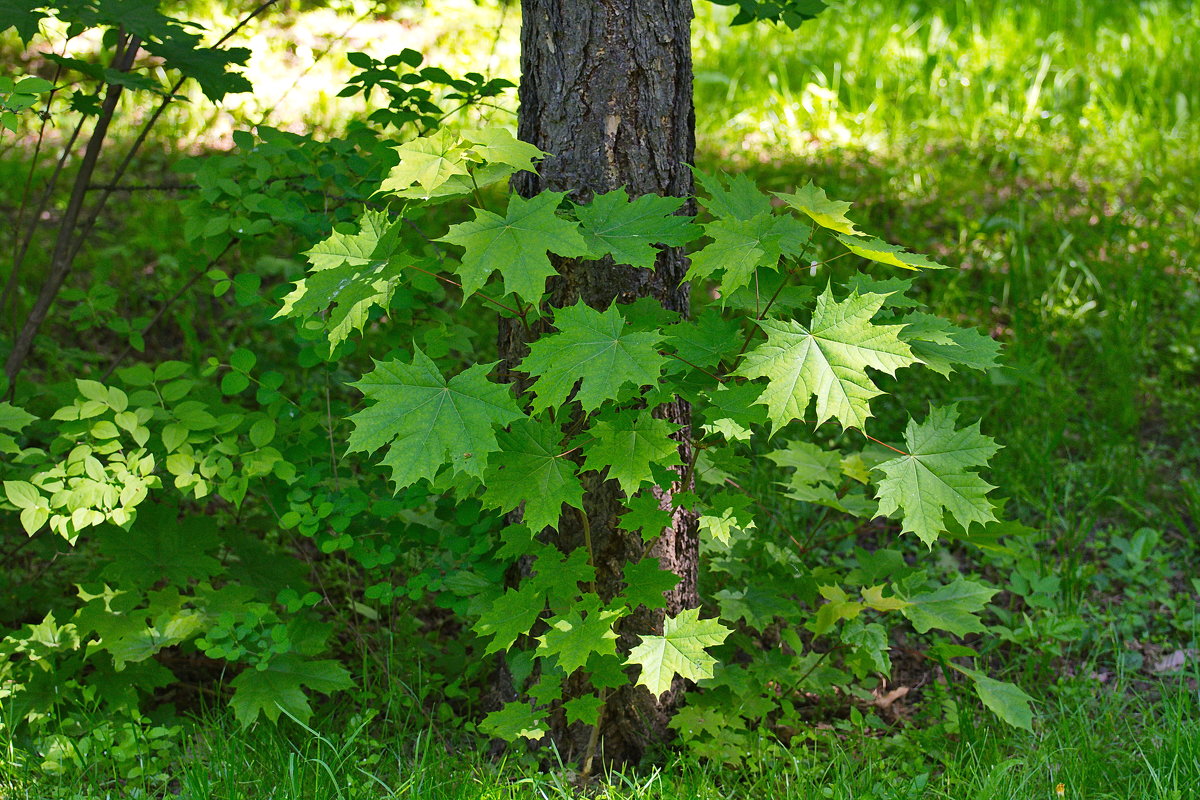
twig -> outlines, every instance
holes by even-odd
[[[124,87],[118,84],[109,84],[101,111],[80,164],[51,258],[49,272],[36,301],[15,341],[5,365],[5,371],[9,381],[8,393],[11,398],[15,392],[15,381],[32,347],[33,342],[60,288],[71,268],[74,255],[78,248],[72,239],[82,208],[87,186],[96,167],[106,134]],[[127,73],[142,42],[137,36],[128,36],[116,60],[116,70]]]

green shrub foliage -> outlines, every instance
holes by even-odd
[[[156,692],[207,676],[241,721],[311,718],[313,692],[372,694],[339,658],[391,624],[434,675],[411,698],[430,719],[477,721],[480,733],[512,740],[545,736],[549,711],[562,706],[569,721],[596,724],[611,689],[632,682],[658,695],[679,675],[695,687],[672,724],[684,742],[709,757],[736,762],[759,731],[803,728],[800,696],[864,693],[864,684],[890,671],[893,627],[964,637],[986,631],[982,612],[996,590],[961,577],[945,584],[892,548],[853,549],[845,572],[813,560],[829,516],[863,521],[889,517],[931,549],[943,538],[995,548],[1001,504],[981,473],[999,446],[952,405],[919,409],[900,438],[876,413],[900,419],[906,374],[990,369],[999,349],[988,336],[923,312],[910,287],[943,265],[860,232],[842,203],[809,182],[790,193],[766,194],[746,178],[697,172],[699,214],[686,215],[692,199],[605,193],[582,205],[555,191],[527,198],[506,194],[507,179],[547,156],[500,127],[441,128],[445,103],[469,106],[510,86],[475,75],[455,79],[408,51],[382,62],[352,53],[360,72],[345,93],[383,93],[388,106],[329,142],[263,127],[236,135],[233,151],[178,164],[199,186],[183,203],[186,252],[179,255],[243,327],[211,341],[208,360],[129,364],[0,404],[3,507],[46,556],[64,559],[56,580],[75,589],[52,600],[19,592],[5,613],[27,621],[0,641],[0,723],[56,747],[43,722],[97,706],[142,722]],[[581,475],[590,471],[615,481],[626,500],[620,526],[652,543],[672,518],[656,487],[685,486],[669,496],[700,516],[702,607],[684,610],[625,652],[613,627],[637,607],[659,608],[678,579],[650,557],[625,565],[623,592],[602,600],[587,547],[562,553],[541,534],[583,513]],[[651,269],[661,246],[689,247],[695,312],[689,320],[645,300],[606,308],[547,305],[558,256]],[[988,676],[969,646],[943,638],[927,655],[972,682],[984,704],[1013,725],[1030,726],[1029,696]],[[519,364],[524,392],[498,379],[491,343],[501,316],[525,327],[533,343]],[[214,96],[242,88],[226,68],[240,53],[201,50],[181,68]],[[479,701],[497,659],[504,659],[522,698],[484,715]],[[195,45],[185,27],[156,17],[144,35],[168,59]],[[692,431],[653,417],[649,409],[678,397],[692,405]],[[47,86],[0,83],[11,112]],[[570,676],[586,678],[595,691],[561,702]],[[791,531],[775,514],[797,507],[808,528]],[[528,565],[517,585],[504,579],[518,560]],[[438,639],[435,624],[455,625],[456,634]]]

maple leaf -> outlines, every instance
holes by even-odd
[[[494,271],[500,271],[506,291],[534,304],[540,300],[545,290],[546,279],[556,273],[546,253],[551,252],[561,256],[578,257],[588,254],[587,243],[579,232],[577,223],[560,218],[554,212],[566,193],[544,192],[528,200],[514,194],[510,198],[505,218],[486,210],[474,209],[475,221],[452,225],[447,234],[438,240],[461,246],[465,252],[457,272],[462,279],[464,298],[477,291]]]
[[[428,196],[453,176],[468,174],[468,165],[460,140],[446,129],[439,129],[436,133],[407,142],[395,148],[400,158],[399,164],[392,168],[380,187],[380,191],[387,192],[403,190],[416,183]]]
[[[670,571],[662,569],[658,558],[644,557],[636,563],[627,564],[624,570],[624,579],[626,586],[624,593],[625,600],[630,608],[635,608],[640,605],[644,605],[650,610],[665,608],[667,604],[664,593],[673,590],[681,580],[679,576]]]
[[[829,200],[823,189],[816,186],[810,180],[794,194],[774,193],[790,207],[805,214],[823,228],[850,235],[863,235],[854,228],[854,223],[845,217],[845,212],[852,206],[849,202]]]
[[[680,322],[665,329],[666,341],[685,363],[697,366],[713,366],[719,363],[724,356],[734,353],[739,345],[739,326],[737,320],[724,318],[716,308],[708,307],[693,320]]]
[[[582,510],[582,487],[577,476],[575,463],[563,456],[560,445],[561,433],[552,423],[523,419],[514,423],[508,432],[498,433],[497,440],[501,450],[491,458],[484,480],[485,490],[484,498],[486,506],[508,511],[524,503],[523,522],[537,533],[547,527],[557,527],[564,504]]]
[[[312,715],[312,710],[303,691],[304,687],[326,693],[348,688],[354,685],[347,670],[335,660],[306,660],[293,652],[273,657],[264,670],[245,669],[229,683],[235,691],[230,701],[236,717],[245,728],[261,713],[273,722],[279,719],[281,709],[306,724]]]
[[[810,329],[790,320],[765,319],[758,323],[768,335],[767,341],[749,352],[735,374],[751,378],[768,377],[768,385],[758,402],[767,405],[770,418],[777,429],[795,419],[803,419],[811,397],[816,396],[817,425],[834,416],[844,427],[862,428],[870,414],[869,400],[881,394],[865,371],[868,366],[891,375],[899,368],[915,363],[909,346],[898,337],[899,327],[872,324],[871,320],[886,299],[883,295],[852,293],[844,302],[837,302],[828,288],[817,300]]]
[[[948,378],[957,366],[983,371],[990,369],[996,365],[1000,350],[1000,344],[975,329],[955,326],[943,318],[921,312],[914,312],[898,319],[906,325],[899,336],[909,344],[914,355],[926,366]]]
[[[906,598],[907,604],[899,608],[900,612],[911,621],[917,633],[924,633],[933,628],[944,630],[959,636],[974,632],[981,632],[985,630],[977,614],[996,593],[996,589],[974,582],[959,578],[952,583],[924,593]]]
[[[489,128],[466,130],[461,132],[462,138],[472,144],[471,153],[488,164],[503,164],[513,168],[513,171],[536,171],[532,160],[544,158],[547,154],[532,144],[519,140],[506,128],[493,127]]]
[[[383,463],[392,468],[392,479],[400,489],[424,478],[432,480],[443,465],[452,464],[455,471],[483,477],[488,455],[498,449],[495,429],[523,417],[507,386],[491,382],[485,377],[494,364],[476,364],[447,381],[432,360],[419,349],[415,349],[413,360],[409,365],[397,360],[375,363],[375,369],[353,385],[375,404],[349,417],[355,426],[348,443],[349,452],[372,452],[389,444]]]
[[[598,695],[590,694],[575,698],[562,703],[569,724],[581,722],[590,726],[596,725],[599,719],[599,713],[605,702]]]
[[[598,420],[587,433],[590,441],[584,448],[585,456],[584,469],[600,471],[608,468],[608,478],[617,480],[626,495],[632,495],[644,482],[652,480],[650,465],[655,464],[665,467],[682,464],[678,452],[679,443],[669,437],[681,427],[652,416],[648,410],[637,413],[621,413],[614,421]]]
[[[618,528],[631,532],[641,532],[644,540],[649,541],[657,537],[672,521],[672,513],[659,507],[662,500],[651,491],[647,491],[627,498],[624,502],[627,511],[618,518]]]
[[[312,315],[336,304],[326,323],[331,344],[336,345],[347,337],[352,329],[362,329],[372,306],[387,307],[399,281],[399,277],[407,263],[393,256],[397,249],[400,223],[383,212],[368,211],[361,219],[358,233],[348,234],[336,231],[304,254],[312,265],[309,276],[295,283],[295,289],[284,297],[282,306],[274,317]]]
[[[931,407],[927,420],[920,424],[911,419],[905,431],[905,447],[907,454],[881,463],[875,468],[887,476],[878,483],[879,515],[889,515],[902,511],[902,532],[915,532],[929,547],[946,528],[945,516],[947,512],[966,531],[972,523],[984,524],[996,520],[993,505],[985,495],[994,488],[971,470],[986,466],[988,460],[999,448],[991,437],[981,435],[978,423],[956,430],[957,408],[950,407]]]
[[[581,232],[588,244],[591,257],[600,258],[607,254],[612,256],[615,262],[643,268],[653,268],[658,252],[654,245],[681,246],[696,238],[701,230],[691,223],[689,217],[676,215],[676,211],[685,203],[685,199],[647,194],[630,201],[626,189],[620,188],[611,192],[595,195],[590,205],[574,207],[582,225]]]
[[[777,216],[765,211],[749,220],[720,219],[704,226],[705,235],[714,240],[691,257],[691,264],[684,279],[709,277],[718,270],[724,270],[724,275],[720,285],[722,295],[727,295],[748,284],[758,266],[778,269],[778,261],[782,255],[796,256],[801,252],[811,232],[811,227],[790,216]]]
[[[945,265],[935,262],[923,255],[908,252],[903,248],[872,237],[856,238],[840,234],[834,235],[847,249],[865,259],[910,270],[927,269],[947,269]]]
[[[616,304],[601,313],[581,302],[576,305],[555,309],[555,323],[558,333],[544,336],[531,344],[529,355],[522,361],[520,369],[537,378],[531,389],[537,394],[532,404],[535,412],[563,404],[578,381],[579,387],[576,397],[585,411],[595,410],[603,401],[617,399],[626,385],[638,387],[657,383],[665,358],[656,349],[663,336],[656,332],[626,332],[624,319]]]
[[[508,702],[502,709],[490,713],[479,723],[479,730],[483,733],[510,741],[520,737],[536,741],[546,734],[544,712],[535,711],[527,702]]]
[[[545,594],[535,587],[523,586],[520,590],[509,588],[486,609],[472,628],[478,635],[492,637],[484,652],[484,656],[500,650],[507,650],[519,636],[528,632],[545,608],[546,603]]]
[[[657,697],[669,689],[675,675],[694,681],[712,677],[716,659],[707,653],[706,648],[721,644],[732,631],[715,619],[699,620],[699,608],[685,610],[675,617],[665,617],[663,625],[663,635],[641,635],[641,642],[630,651],[626,664],[642,666],[637,683],[645,686]]]
[[[710,197],[700,203],[715,217],[748,220],[764,212],[770,213],[771,208],[769,198],[757,189],[753,181],[743,173],[733,177],[723,174],[719,176],[710,175],[692,167],[692,171],[696,180]]]
[[[540,655],[556,657],[558,666],[568,675],[585,665],[591,654],[616,655],[616,643],[618,635],[613,629],[613,624],[622,615],[620,610],[600,609],[598,597],[593,594],[584,596],[583,600],[570,610],[548,621],[549,627],[545,634],[538,637],[539,645],[536,652]]]

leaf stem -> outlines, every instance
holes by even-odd
[[[589,735],[583,766],[580,776],[580,783],[586,783],[591,775],[599,737],[600,729],[603,722],[607,699],[607,687],[602,687],[599,696],[601,703],[596,722]]]

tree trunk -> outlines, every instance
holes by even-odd
[[[523,0],[519,137],[550,153],[537,174],[523,173],[514,180],[514,190],[527,197],[545,189],[569,192],[574,200],[587,203],[593,195],[625,187],[631,198],[650,193],[688,198],[691,194],[694,135],[690,41],[691,0],[590,0],[586,2]],[[641,536],[616,529],[623,496],[615,482],[585,479],[585,507],[591,529],[599,594],[606,600],[620,592],[624,565],[649,555],[682,578],[668,598],[670,615],[698,605],[696,575],[698,557],[696,519],[690,512],[677,511],[672,525],[647,554]],[[557,264],[562,277],[551,281],[551,303],[558,307],[581,300],[598,309],[648,296],[685,316],[688,312],[688,289],[682,282],[688,263],[680,247],[662,250],[652,271],[597,261],[562,260]],[[601,757],[610,764],[637,761],[649,744],[666,739],[669,715],[678,702],[682,680],[659,700],[642,687],[626,687],[610,694],[601,720],[598,743]],[[637,642],[636,634],[661,633],[663,612],[642,609],[622,621],[620,644],[626,650]],[[557,713],[552,733],[562,755],[578,758],[587,750],[591,729],[567,725]],[[690,408],[678,400],[654,410],[655,415],[679,424],[681,459],[690,462]],[[499,353],[509,369],[528,352],[522,328],[502,322]],[[582,526],[575,514],[566,514],[555,542],[566,551],[583,544]],[[663,492],[662,507],[670,509],[669,492]],[[567,686],[568,693],[586,688]]]

